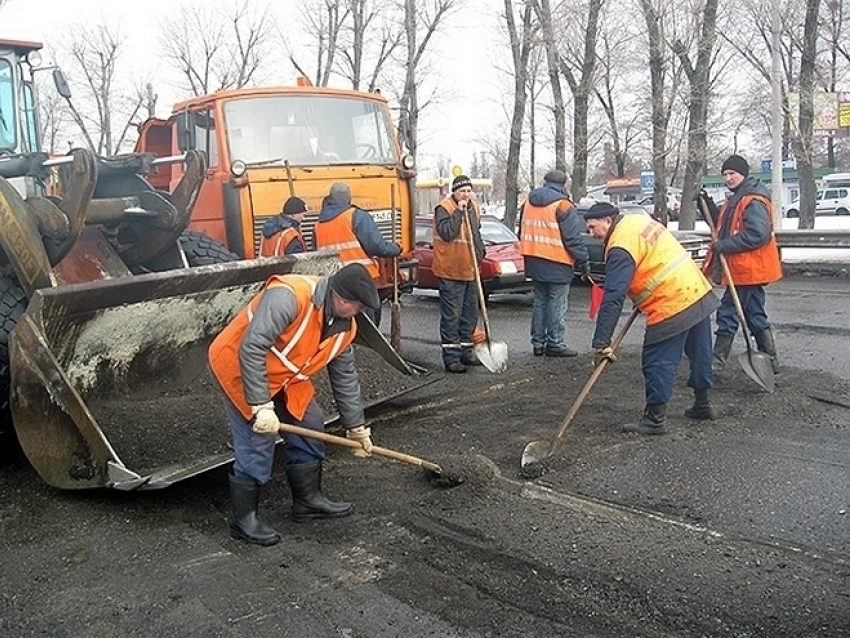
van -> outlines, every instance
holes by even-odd
[[[837,187],[829,186],[817,191],[815,215],[846,215],[850,214],[850,187]],[[785,207],[785,216],[791,218],[799,217],[799,200],[795,200]]]

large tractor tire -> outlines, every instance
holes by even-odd
[[[27,307],[27,301],[26,296],[14,277],[0,272],[0,459],[5,459],[11,456],[17,445],[14,435],[14,430],[9,409],[9,396],[11,381],[8,344],[10,334]]]
[[[227,249],[225,245],[203,233],[192,231],[184,231],[181,235],[180,239],[183,250],[186,255],[190,267],[195,267],[213,264],[226,263],[238,260],[239,256]]]

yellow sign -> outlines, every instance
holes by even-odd
[[[457,177],[463,173],[463,171],[460,165],[454,165],[451,170],[453,176]]]

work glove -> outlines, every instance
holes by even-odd
[[[362,448],[351,448],[352,454],[357,457],[362,458],[366,458],[371,456],[371,452],[373,445],[371,439],[371,429],[362,425],[354,428],[351,428],[346,431],[346,438],[356,441],[361,444]]]
[[[271,436],[278,435],[281,424],[275,410],[274,402],[270,401],[263,404],[250,407],[254,416],[252,427],[254,432]]]
[[[711,196],[703,189],[700,189],[693,199],[699,204],[699,200],[703,201],[715,224],[719,214],[719,209]],[[704,218],[704,213],[701,207],[698,207]]]
[[[712,246],[714,253],[719,255],[728,253],[728,246],[729,242],[724,239],[720,240],[716,240]]]
[[[612,363],[617,360],[617,358],[613,350],[610,346],[604,346],[606,347],[596,348],[594,352],[594,367],[598,367],[602,361],[606,360]]]
[[[591,274],[591,267],[589,261],[586,261],[576,265],[576,270],[583,281],[588,282]]]

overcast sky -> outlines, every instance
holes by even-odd
[[[441,81],[452,87],[459,97],[425,109],[420,126],[420,167],[424,168],[440,154],[464,166],[468,164],[482,137],[491,137],[504,127],[502,112],[502,94],[513,85],[496,68],[494,60],[507,53],[500,41],[496,24],[498,12],[503,3],[499,0],[470,0],[464,12],[452,17],[450,30],[444,34],[440,49],[445,55],[439,69]],[[97,24],[106,20],[109,24],[118,23],[127,40],[122,60],[135,75],[143,77],[149,74],[151,67],[158,68],[158,78],[169,69],[157,65],[154,55],[161,20],[185,0],[148,0],[138,3],[115,0],[8,0],[0,11],[0,38],[43,41],[46,61],[52,58],[52,43],[67,34],[72,25],[78,22]],[[281,24],[293,24],[293,14],[301,3],[294,0],[277,0],[270,3]],[[187,96],[167,93],[169,87],[156,85],[159,94],[158,115],[166,116],[172,103]],[[291,69],[289,63],[281,60],[287,70]],[[291,70],[291,83],[297,74]],[[502,141],[507,144],[507,130]]]

